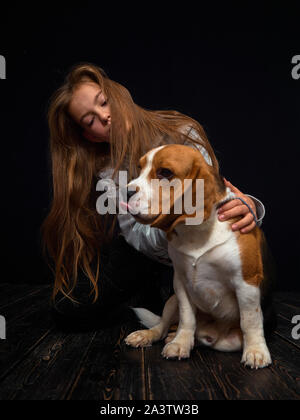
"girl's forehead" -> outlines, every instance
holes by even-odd
[[[97,84],[93,82],[84,81],[75,86],[73,93],[73,97],[77,95],[84,94],[93,94],[97,91],[102,90],[100,86]]]
[[[95,83],[91,82],[83,82],[75,88],[70,101],[69,106],[69,111],[75,119],[80,119],[80,115],[83,115],[84,112],[88,112],[93,105],[96,97],[99,93],[103,92],[102,91],[101,87]]]

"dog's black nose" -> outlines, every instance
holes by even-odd
[[[131,191],[127,190],[127,199],[128,203],[129,201],[137,192],[138,191]]]

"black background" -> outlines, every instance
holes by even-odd
[[[267,213],[262,226],[278,265],[280,290],[300,290],[299,265],[299,225],[298,206],[299,186],[300,80],[292,80],[292,56],[300,54],[299,11],[294,7],[277,3],[270,6],[266,3],[236,5],[227,2],[222,7],[217,3],[195,2],[147,2],[122,4],[86,1],[80,5],[52,2],[36,5],[12,3],[6,10],[1,5],[0,54],[7,58],[7,80],[0,80],[0,100],[2,244],[2,266],[0,282],[20,282],[40,283],[52,281],[41,255],[39,237],[39,228],[48,211],[50,202],[50,178],[48,151],[48,132],[46,116],[49,97],[62,82],[65,75],[74,63],[88,61],[103,67],[110,77],[128,88],[137,104],[149,109],[176,109],[197,119],[204,127],[220,161],[222,174],[243,192],[251,194],[262,200]]]

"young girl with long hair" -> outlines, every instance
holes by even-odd
[[[48,115],[53,185],[51,209],[42,227],[44,250],[49,258],[54,275],[53,301],[56,319],[61,323],[91,326],[97,326],[104,309],[114,313],[138,291],[151,300],[149,293],[157,283],[172,280],[172,265],[167,252],[167,241],[163,231],[140,224],[130,215],[99,215],[96,208],[97,195],[96,186],[100,178],[109,178],[117,181],[119,171],[128,171],[128,182],[138,175],[138,163],[141,156],[155,147],[166,144],[185,144],[198,149],[209,164],[219,171],[218,161],[202,127],[197,121],[176,111],[149,111],[135,104],[127,89],[109,78],[100,67],[84,62],[73,67],[68,74],[64,83],[51,98]],[[232,200],[220,209],[220,220],[242,216],[232,229],[239,229],[244,233],[250,232],[255,226],[254,216],[240,200]],[[264,215],[264,208],[261,202],[253,197],[242,194],[238,189],[225,180],[227,186],[246,201],[261,222]]]

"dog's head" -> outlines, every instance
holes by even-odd
[[[196,213],[192,214],[187,214],[184,200],[188,193],[192,200],[191,206],[197,206],[197,180],[203,180],[202,203],[203,216],[202,221],[208,219],[211,213],[212,207],[217,198],[216,196],[220,191],[220,187],[224,186],[214,168],[207,164],[201,153],[197,150],[188,146],[180,145],[167,145],[152,150],[140,159],[140,173],[139,177],[131,181],[128,185],[128,203],[121,203],[122,207],[126,207],[139,223],[149,224],[153,227],[159,228],[167,232],[169,238],[175,227],[179,224],[185,222],[187,218],[195,217]]]

